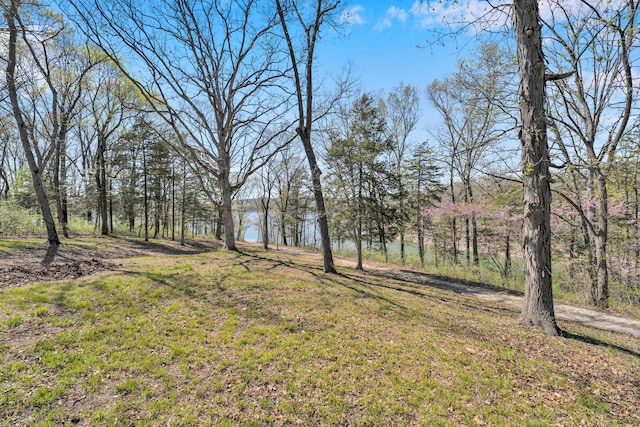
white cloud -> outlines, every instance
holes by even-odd
[[[447,25],[453,27],[469,26],[469,30],[490,29],[502,26],[507,22],[508,16],[507,12],[510,10],[510,6],[505,4],[501,6],[495,7],[491,6],[488,1],[480,0],[462,0],[454,1],[416,0],[410,10],[410,14],[418,20],[419,24],[423,27],[431,27],[441,25]]]
[[[386,15],[390,17],[398,19],[400,22],[404,23],[406,20],[408,15],[406,11],[404,9],[398,8],[394,6],[392,6],[387,10]]]
[[[384,17],[379,19],[374,27],[374,30],[380,32],[387,28],[392,26],[394,20],[404,23],[408,16],[407,12],[403,9],[399,8],[395,6],[391,6],[386,12]]]
[[[389,18],[385,16],[384,18],[380,18],[376,23],[374,27],[374,31],[380,32],[384,30],[384,29],[392,26],[392,20]]]
[[[346,8],[341,15],[340,21],[343,23],[359,25],[364,24],[364,20],[362,16],[362,13],[364,9],[361,5],[354,5],[354,6]]]
[[[497,2],[493,5],[485,0],[452,0],[448,1],[428,0],[416,0],[412,6],[409,13],[416,19],[422,27],[431,27],[441,25],[445,25],[455,28],[466,26],[472,31],[491,30],[511,24],[511,5],[506,2]],[[548,22],[555,14],[557,23],[563,22],[564,16],[555,10],[560,3],[563,9],[570,13],[579,15],[589,10],[581,0],[539,0],[539,10],[541,18]],[[606,15],[607,11],[620,9],[625,0],[596,0],[593,5]]]

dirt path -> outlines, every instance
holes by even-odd
[[[632,319],[599,311],[574,306],[555,302],[554,307],[557,319],[581,324],[598,329],[632,335],[640,338],[640,320]],[[522,307],[523,297],[509,293],[505,291],[495,290],[441,279],[431,276],[421,278],[417,277],[416,283],[426,284],[449,289],[454,292],[470,295],[486,301],[496,302],[513,307],[519,311]]]
[[[496,289],[478,284],[464,283],[460,281],[408,270],[398,270],[377,264],[365,263],[365,269],[371,273],[420,285],[432,286],[457,293],[472,296],[479,299],[492,302],[500,303],[513,308],[517,311],[522,309],[523,296],[512,291]],[[599,311],[555,302],[554,307],[557,319],[572,322],[597,329],[640,337],[640,320],[634,319]],[[319,258],[320,254],[292,248],[281,248],[280,250],[294,255],[315,256]],[[348,258],[334,257],[336,264],[349,267],[355,267],[355,261]]]

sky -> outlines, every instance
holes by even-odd
[[[322,70],[328,73],[337,74],[346,66],[351,65],[360,88],[366,92],[380,93],[384,96],[392,89],[402,83],[413,85],[418,89],[422,102],[423,118],[416,132],[424,134],[427,127],[439,120],[434,109],[429,106],[424,95],[424,90],[431,81],[442,78],[454,71],[459,55],[468,55],[473,43],[470,35],[465,33],[455,39],[447,38],[445,46],[433,43],[436,36],[435,30],[443,30],[441,23],[443,18],[451,15],[451,9],[441,7],[439,2],[430,1],[430,5],[435,6],[426,11],[427,1],[403,0],[390,1],[378,0],[350,2],[342,17],[345,30],[345,36],[323,38],[321,42],[316,60]]]

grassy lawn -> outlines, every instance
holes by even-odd
[[[164,255],[130,258],[111,271],[72,281],[43,283],[0,290],[0,423],[8,425],[287,425],[640,425],[640,350],[638,342],[628,337],[562,324],[575,338],[548,338],[538,331],[521,328],[513,310],[463,295],[342,268],[339,275],[322,275],[320,260],[244,247],[241,254],[214,250],[198,254]]]

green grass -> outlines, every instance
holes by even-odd
[[[0,252],[11,252],[22,249],[29,249],[37,247],[43,244],[42,239],[30,238],[25,238],[21,239],[0,239]]]
[[[128,260],[117,272],[70,282],[42,283],[0,291],[0,419],[2,424],[58,425],[76,423],[99,425],[427,425],[620,425],[639,424],[637,382],[640,363],[636,354],[568,339],[551,338],[518,325],[517,314],[502,307],[450,292],[341,268],[341,275],[323,275],[319,260],[245,248],[243,254],[215,251],[202,254],[148,257]],[[598,340],[630,346],[615,335],[599,333]]]

